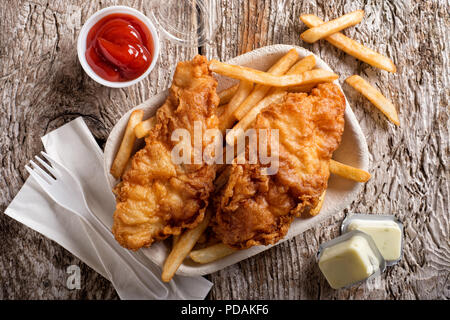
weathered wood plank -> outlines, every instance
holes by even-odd
[[[198,52],[198,48],[182,48],[163,40],[158,64],[149,77],[133,87],[122,89],[110,89],[97,84],[85,74],[77,59],[76,40],[82,25],[87,18],[101,8],[116,4],[116,1],[84,1],[78,0],[70,3],[59,1],[9,1],[8,5],[0,5],[0,44],[0,89],[1,100],[0,119],[0,161],[2,165],[0,169],[0,212],[4,211],[27,177],[23,166],[42,149],[40,137],[81,115],[102,147],[112,127],[125,111],[168,87],[176,62],[192,58]],[[0,286],[0,298],[45,299],[69,298],[74,299],[101,299],[118,298],[110,283],[57,244],[4,215],[0,215]],[[66,267],[73,264],[81,266],[82,290],[69,291],[66,286]],[[149,6],[147,1],[125,1],[128,5],[149,14]]]
[[[266,1],[250,0],[244,1],[222,0],[223,18],[215,43],[204,48],[206,56],[225,60],[261,46],[280,43],[300,45],[320,55],[341,77],[340,81],[355,73],[366,78],[392,100],[399,110],[402,123],[400,129],[388,123],[383,115],[346,84],[343,87],[368,141],[373,177],[353,204],[320,226],[263,253],[211,275],[214,285],[211,295],[212,299],[337,299],[412,299],[449,298],[448,285],[450,262],[448,199],[449,156],[448,117],[449,80],[448,75],[448,5],[434,1],[421,2],[377,1]],[[339,224],[346,212],[377,213],[393,213],[405,223],[405,250],[402,262],[389,270],[377,281],[346,290],[334,291],[327,285],[315,262],[315,253],[320,243],[338,235]],[[313,13],[327,20],[357,9],[363,9],[367,12],[362,23],[343,32],[347,35],[392,58],[398,66],[397,75],[378,70],[345,54],[323,40],[311,45],[300,40],[299,34],[307,28],[297,19],[301,13]]]

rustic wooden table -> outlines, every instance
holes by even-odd
[[[449,116],[448,111],[449,89],[449,1],[374,1],[218,0],[223,14],[219,30],[213,45],[188,49],[163,41],[159,62],[149,77],[137,85],[124,89],[109,89],[96,84],[83,72],[76,55],[76,39],[82,25],[91,14],[104,7],[123,3],[149,14],[148,0],[111,1],[79,0],[67,1],[45,0],[23,1],[7,0],[0,5],[0,190],[0,211],[4,211],[28,176],[23,165],[43,148],[39,137],[81,115],[102,147],[112,127],[125,111],[166,88],[170,84],[172,71],[178,61],[189,59],[198,53],[224,61],[237,55],[263,46],[280,43],[300,45],[321,56],[343,79],[352,74],[364,75],[394,102],[400,113],[401,127],[395,127],[369,103],[347,85],[342,86],[364,131],[369,146],[371,179],[351,205],[331,219],[293,239],[249,259],[208,276],[214,285],[208,298],[215,299],[450,299],[449,196]],[[4,215],[0,215],[0,299],[118,299],[110,283],[57,244]],[[338,234],[338,227],[346,212],[391,213],[399,217],[405,224],[404,253],[401,263],[386,272],[378,281],[339,291],[330,288],[317,267],[314,256],[319,244]],[[301,13],[314,13],[326,20],[357,9],[363,9],[367,12],[362,23],[343,32],[347,35],[392,58],[398,67],[396,75],[378,70],[347,55],[322,40],[312,45],[301,42],[299,35],[306,27],[297,19]],[[73,264],[81,266],[82,286],[79,290],[66,289],[66,267]]]

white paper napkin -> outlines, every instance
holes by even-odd
[[[156,297],[140,285],[132,272],[127,272],[128,267],[114,258],[115,253],[109,249],[95,232],[79,218],[54,203],[32,178],[29,178],[4,213],[58,243],[96,271],[111,281],[121,299],[155,299]],[[115,200],[103,172],[103,154],[82,118],[80,117],[42,137],[42,142],[47,153],[63,164],[77,176],[81,182],[90,208],[108,228],[112,226],[112,217],[115,207]],[[165,284],[169,294],[166,299],[204,299],[213,284],[203,277],[191,277],[175,276],[169,284]],[[159,268],[139,251],[135,253],[137,258],[155,272],[159,279],[161,272]]]

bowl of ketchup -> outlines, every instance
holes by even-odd
[[[83,26],[79,34],[77,48],[79,60],[84,70],[92,79],[101,84],[109,87],[120,88],[132,85],[147,77],[156,64],[159,53],[159,39],[156,29],[149,19],[142,13],[132,8],[124,6],[112,6],[99,11],[90,17]]]

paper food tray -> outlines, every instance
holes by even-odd
[[[317,216],[305,219],[295,219],[291,225],[287,236],[275,245],[300,234],[306,230],[313,227],[348,206],[355,198],[362,188],[362,184],[339,177],[331,174],[324,203],[320,212]],[[345,127],[340,147],[333,154],[334,159],[343,163],[366,170],[369,164],[367,143],[356,118],[346,98]],[[108,172],[122,139],[131,111],[135,109],[144,109],[144,119],[152,116],[165,100],[168,92],[167,90],[148,100],[124,114],[111,131],[105,146],[104,155],[104,165],[105,173],[112,189],[117,182]],[[290,45],[272,45],[255,50],[231,59],[227,63],[245,66],[261,70],[267,70],[271,65],[285,54],[292,48],[296,48],[301,58],[313,54],[304,48]],[[268,249],[273,246],[256,246],[245,250],[238,251],[217,261],[202,265],[194,263],[188,259],[179,267],[177,274],[190,276],[203,275],[215,272]],[[140,249],[146,256],[157,264],[162,267],[170,249],[164,242],[156,242],[149,248]],[[218,92],[229,87],[238,81],[217,75],[218,83]],[[316,67],[331,71],[333,70],[315,54],[316,62]],[[334,81],[338,86],[342,89],[337,81]]]

